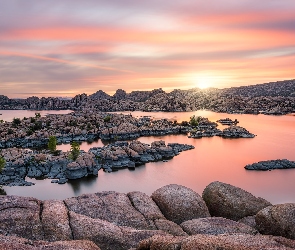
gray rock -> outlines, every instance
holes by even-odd
[[[295,239],[295,203],[287,203],[285,204],[281,204],[267,207],[256,214],[255,218],[258,230],[263,234],[268,234],[282,236],[287,237],[285,238]]]
[[[45,240],[50,241],[59,241],[72,240],[72,235],[71,230],[69,225],[68,212],[68,211],[63,201],[53,200],[48,200],[43,202],[43,209],[41,217],[42,218],[42,222],[44,233]]]
[[[108,221],[116,225],[121,226],[126,226],[133,227],[137,229],[151,229],[148,223],[145,219],[144,216],[133,207],[127,195],[125,194],[114,192],[101,192],[103,193],[89,194],[71,198],[65,200],[65,203],[69,210],[75,212],[79,214],[85,215],[95,219],[100,219]]]
[[[190,235],[201,234],[208,234],[212,235],[225,234],[240,234],[238,233],[249,234],[254,235],[258,233],[255,229],[249,226],[242,223],[219,217],[209,217],[207,218],[203,218],[195,219],[184,222],[180,225],[183,229],[186,232]]]
[[[70,167],[72,168],[67,167],[65,173],[66,178],[71,180],[72,179],[77,179],[82,178],[88,175],[87,167],[82,167],[78,166],[80,167]]]
[[[25,238],[33,240],[43,240],[44,236],[42,225],[40,219],[40,208],[41,202],[35,198],[12,196],[0,196],[0,233],[7,235],[14,235]]]
[[[154,192],[151,196],[166,218],[178,224],[180,224],[185,221],[197,218],[205,217],[209,217],[210,215],[207,207],[201,196],[192,190],[186,187],[179,185],[174,184],[170,184],[159,189]]]
[[[262,209],[270,205],[270,203],[262,198],[253,196],[252,194],[240,188],[225,183],[219,182],[211,182],[205,189],[202,196],[207,205],[212,216],[228,218],[236,221],[244,217],[254,215]]]

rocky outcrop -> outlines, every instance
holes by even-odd
[[[264,208],[272,204],[262,198],[253,196],[252,194],[240,188],[225,183],[219,182],[213,182],[207,186],[203,192],[202,196],[208,207],[209,211],[212,216],[228,218],[236,221],[245,217],[249,216],[254,215]]]
[[[174,249],[189,250],[207,250],[220,249],[243,250],[251,250],[270,249],[283,250],[290,249],[295,249],[295,241],[280,237],[257,235],[256,236],[244,234],[232,235],[203,235],[199,234],[194,236],[186,237],[158,236],[154,236],[146,240],[143,240],[136,249],[139,250],[155,250],[153,249],[162,250]]]
[[[159,189],[154,192],[151,196],[166,218],[178,224],[180,224],[185,221],[197,218],[205,217],[209,217],[210,215],[207,207],[201,196],[192,190],[186,187],[179,185],[174,184],[170,184]]]
[[[204,234],[210,235],[229,234],[249,234],[254,235],[258,233],[255,229],[247,225],[231,220],[220,217],[209,217],[207,218],[203,218],[195,219],[183,222],[180,226],[182,227],[184,231],[188,233],[189,235]]]
[[[60,155],[54,156],[45,150],[41,153],[27,149],[15,148],[7,149],[3,149],[0,153],[6,161],[6,166],[0,174],[0,185],[17,186],[28,186],[35,183],[25,181],[25,177],[36,178],[51,178],[53,183],[63,184],[72,179],[78,179],[90,175],[97,176],[99,170],[103,169],[108,172],[125,168],[135,169],[136,166],[151,162],[170,159],[177,155],[183,151],[193,149],[194,147],[186,144],[170,143],[167,146],[164,141],[158,141],[154,142],[150,145],[136,141],[127,142],[125,141],[120,141],[101,147],[92,148],[87,152],[81,151],[76,161],[70,160],[70,152],[60,152]]]
[[[244,128],[240,126],[239,126],[232,125],[227,128],[224,129],[220,135],[221,136],[225,138],[254,138],[255,136],[255,135],[251,133],[247,130]]]
[[[79,196],[67,199],[63,201],[53,200],[42,201],[32,198],[12,196],[0,196],[0,249],[10,250],[21,249],[27,250],[44,249],[90,249],[122,250],[139,249],[228,249],[240,250],[245,249],[295,249],[294,230],[294,218],[295,204],[288,204],[269,206],[258,212],[255,216],[256,223],[260,233],[265,234],[283,235],[288,238],[276,236],[258,234],[254,227],[246,225],[248,223],[252,224],[254,216],[246,217],[237,222],[225,218],[211,217],[205,203],[199,195],[189,188],[173,184],[156,190],[151,197],[141,192],[132,192],[125,194],[114,192],[104,192]],[[249,204],[253,203],[253,196],[245,195],[245,191],[231,186],[226,188],[232,193],[226,197],[244,205],[246,196],[249,200]],[[223,199],[216,206],[216,210],[224,211],[223,203],[227,203],[227,209],[236,214],[237,207]],[[208,186],[217,185],[215,181]]]
[[[281,204],[267,207],[256,214],[255,219],[259,232],[263,234],[268,234],[282,236],[287,237],[285,238],[295,239],[295,203],[288,203],[286,204]]]
[[[274,160],[262,161],[255,163],[246,165],[245,168],[245,169],[250,170],[260,170],[264,171],[278,169],[288,169],[295,168],[295,161],[290,161],[286,159],[277,159],[279,160]]]

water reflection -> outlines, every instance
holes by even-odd
[[[207,117],[213,121],[227,117],[240,120],[239,124],[258,136],[252,139],[225,139],[218,137],[195,139],[189,138],[184,135],[155,136],[138,138],[143,142],[149,144],[153,141],[163,139],[166,143],[173,142],[185,143],[194,145],[196,149],[183,152],[168,162],[154,162],[138,167],[133,172],[126,169],[111,173],[107,173],[100,170],[97,177],[82,179],[63,185],[51,184],[49,180],[28,180],[37,183],[32,187],[5,187],[6,193],[27,196],[32,196],[41,199],[62,199],[86,193],[91,193],[111,190],[126,193],[132,191],[141,191],[150,194],[161,186],[174,183],[189,187],[201,194],[203,190],[210,182],[218,180],[243,188],[257,196],[263,197],[273,203],[295,202],[294,190],[295,186],[295,169],[267,171],[265,172],[247,171],[243,168],[247,164],[264,160],[286,158],[295,161],[293,141],[295,141],[295,116],[275,116],[253,115],[225,114],[206,111],[192,112],[167,113],[159,112],[147,113],[134,111],[133,115],[138,116],[149,115],[160,118],[166,117],[180,121],[187,120],[193,115],[199,115]],[[81,144],[81,149],[87,151],[91,147],[100,147],[105,144],[99,140],[90,144],[85,142]],[[60,145],[58,149],[69,150],[70,145]]]

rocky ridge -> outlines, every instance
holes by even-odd
[[[154,141],[150,145],[136,141],[127,142],[125,141],[120,141],[101,147],[90,148],[88,152],[81,151],[77,159],[73,161],[69,156],[70,152],[60,152],[60,155],[51,155],[48,151],[44,150],[40,152],[27,149],[16,148],[4,149],[0,152],[0,155],[5,159],[6,163],[5,167],[0,174],[0,185],[17,186],[24,186],[33,185],[33,183],[25,181],[25,177],[36,178],[46,178],[53,179],[52,182],[62,184],[66,183],[70,179],[78,179],[90,175],[97,176],[99,170],[102,169],[107,172],[111,172],[125,168],[133,169],[137,166],[150,162],[170,159],[177,155],[183,151],[193,149],[194,147],[186,144],[170,143],[167,144],[163,141]]]
[[[181,90],[177,89],[167,93],[161,89],[157,89],[150,91],[133,91],[127,94],[123,89],[118,89],[112,97],[101,90],[89,96],[85,94],[80,94],[69,100],[64,100],[57,98],[44,98],[32,97],[25,99],[10,99],[4,95],[0,96],[0,109],[7,109],[56,110],[65,109],[78,110],[93,109],[105,112],[116,111],[132,111],[136,110],[147,111],[165,111],[169,112],[186,111],[195,111],[201,109],[206,109],[217,112],[255,114],[281,115],[295,112],[295,80],[288,80],[261,84],[221,89],[216,89],[212,88],[203,90],[196,88],[188,90]]]
[[[156,249],[160,250],[169,249],[189,250],[194,249],[231,249],[235,250],[246,249],[295,249],[295,216],[295,203],[274,205],[239,188],[220,182],[213,182],[207,186],[203,193],[202,197],[192,190],[186,187],[174,184],[165,186],[157,190],[150,196],[140,192],[131,192],[127,194],[109,191],[92,194],[87,194],[60,201],[55,200],[41,201],[34,198],[11,196],[0,196],[0,249],[90,249],[123,250],[132,249],[143,250]],[[249,220],[249,215],[253,220],[252,226],[242,223]],[[246,210],[238,209],[246,205],[249,200],[249,205]],[[210,217],[221,213],[223,217]]]

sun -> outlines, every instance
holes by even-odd
[[[204,89],[209,88],[209,84],[207,83],[208,82],[200,81],[197,86],[201,89]]]
[[[197,77],[197,87],[201,89],[205,89],[210,87],[211,85],[211,81],[210,77],[200,76],[201,77]]]

